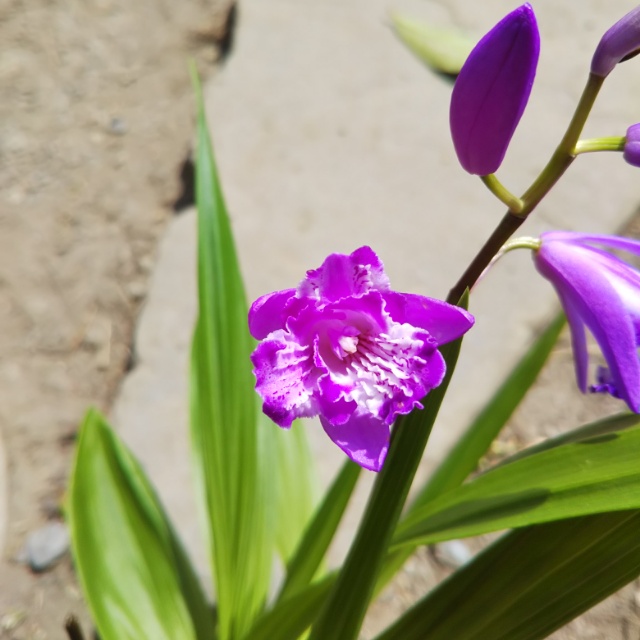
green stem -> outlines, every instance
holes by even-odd
[[[566,131],[560,143],[544,169],[522,196],[523,207],[518,214],[509,210],[451,290],[447,298],[448,302],[455,304],[465,290],[471,289],[485,269],[502,246],[517,230],[570,166],[576,156],[576,146],[585,123],[604,81],[604,78],[590,74],[577,107]]]
[[[621,137],[609,137],[589,139],[579,140],[577,143],[574,151],[575,155],[586,153],[601,151],[623,151],[626,143],[626,137]]]
[[[511,213],[518,214],[523,210],[523,204],[522,200],[510,192],[498,179],[494,174],[489,174],[481,177],[481,180],[494,195],[509,208]]]

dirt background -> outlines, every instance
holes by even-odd
[[[0,427],[8,449],[10,491],[7,548],[0,566],[0,639],[66,639],[62,624],[67,613],[78,615],[86,631],[90,626],[68,557],[50,571],[36,575],[17,561],[27,533],[58,517],[77,425],[88,405],[108,409],[125,371],[132,363],[133,326],[144,296],[157,242],[178,201],[189,202],[180,175],[188,156],[193,128],[193,103],[186,61],[192,56],[205,76],[214,71],[227,23],[229,0],[134,0],[0,0]],[[497,453],[504,453],[576,424],[576,418],[589,419],[618,408],[616,403],[583,398],[573,391],[571,357],[566,338],[536,389],[501,440]],[[639,590],[632,585],[553,637],[558,638],[628,640],[640,638]],[[379,627],[450,571],[425,552],[413,559],[368,617],[367,628]],[[541,425],[531,418],[539,404],[544,402],[547,420]]]
[[[188,58],[195,58],[204,76],[213,70],[228,4],[225,0],[48,0],[0,0],[0,426],[8,451],[10,491],[6,557],[0,563],[0,637],[20,639],[67,638],[62,629],[65,613],[78,613],[89,627],[68,559],[49,572],[37,576],[15,561],[28,533],[58,515],[77,425],[89,405],[108,408],[131,356],[132,330],[154,262],[155,245],[181,193],[180,169],[190,150],[194,108],[188,70]]]

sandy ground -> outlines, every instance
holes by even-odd
[[[189,0],[178,3],[161,0],[111,0],[67,1],[4,0],[0,6],[0,425],[8,451],[10,491],[6,557],[0,563],[0,638],[67,638],[62,629],[65,614],[74,612],[86,618],[68,560],[50,572],[37,576],[13,560],[23,546],[26,533],[58,516],[77,425],[89,404],[107,408],[130,359],[133,326],[154,261],[156,243],[180,193],[180,166],[190,151],[193,105],[188,69],[188,58],[195,57],[205,76],[213,67],[226,3],[222,0]]]
[[[193,107],[186,60],[194,56],[205,74],[214,67],[227,0],[135,0],[2,1],[0,10],[0,427],[8,449],[10,493],[7,544],[0,566],[0,639],[66,639],[62,626],[68,612],[79,616],[87,630],[90,626],[68,558],[48,572],[36,575],[16,561],[27,533],[59,515],[77,425],[88,404],[107,409],[132,358],[133,327],[153,264],[157,241],[181,194],[180,169],[190,147]],[[614,405],[584,399],[572,390],[571,356],[565,340],[539,386],[503,437],[504,448],[526,444],[612,409]],[[629,639],[640,637],[637,586],[633,585],[554,636],[559,639]],[[416,557],[370,614],[367,629],[379,627],[448,572],[424,552]],[[557,402],[556,419],[540,425],[529,419],[537,403]]]

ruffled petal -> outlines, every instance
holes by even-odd
[[[285,328],[286,321],[290,314],[288,308],[296,293],[295,289],[289,289],[278,291],[264,295],[259,298],[251,305],[248,316],[249,331],[255,339],[261,340],[274,331]]]
[[[381,295],[385,303],[385,309],[393,321],[402,324],[409,324],[427,331],[436,343],[440,345],[447,343],[460,337],[474,325],[474,317],[463,309],[439,300],[414,294],[401,293],[392,291],[385,291]]]
[[[330,254],[318,269],[308,271],[306,277],[298,287],[298,295],[303,296],[310,296],[325,302],[331,302],[353,296],[361,296],[373,289],[380,290],[385,290],[389,288],[389,282],[381,262],[375,252],[367,246],[363,246],[349,255],[339,254]]]
[[[381,469],[388,451],[389,443],[390,428],[385,422],[366,413],[355,413],[346,423],[335,426],[321,416],[320,420],[325,431],[331,440],[339,447],[355,462],[362,467],[376,472]]]
[[[263,341],[252,354],[251,358],[255,368],[256,390],[263,399],[263,412],[281,427],[289,428],[295,418],[316,416],[318,412],[318,405],[315,395],[318,376],[323,372],[314,364],[312,348],[295,342],[283,331],[273,332],[273,338]]]

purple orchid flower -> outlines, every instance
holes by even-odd
[[[640,5],[628,13],[611,27],[602,37],[592,58],[591,71],[594,75],[605,77],[612,71],[617,64],[627,57],[638,52],[640,48]]]
[[[527,2],[509,14],[484,36],[472,51],[462,68],[453,88],[450,110],[450,125],[454,146],[461,165],[470,174],[487,175],[495,172],[501,165],[512,137],[524,111],[530,95],[536,71],[540,47],[539,31],[532,7]]]
[[[628,128],[625,142],[623,156],[626,162],[633,166],[640,167],[640,123],[637,123]]]
[[[252,355],[257,391],[263,399],[263,412],[280,426],[288,429],[295,418],[319,416],[325,432],[350,458],[363,467],[375,471],[382,467],[389,445],[390,426],[397,416],[422,407],[420,400],[443,381],[446,366],[438,347],[463,335],[474,323],[473,317],[464,310],[435,299],[392,291],[382,263],[371,248],[364,246],[349,255],[331,254],[317,270],[310,270],[297,288],[270,293],[254,301],[249,313],[249,329],[254,338],[262,341]]]
[[[598,367],[596,383],[589,387],[589,391],[608,393],[625,401],[633,412],[640,413],[640,361],[637,351],[640,341],[640,272],[606,250],[621,250],[640,256],[640,241],[615,236],[597,235],[558,231],[542,234],[539,249],[534,252],[534,262],[539,272],[553,284],[559,296],[570,325],[578,386],[585,393],[587,389],[588,361],[585,327],[592,333],[604,356],[608,367]]]

